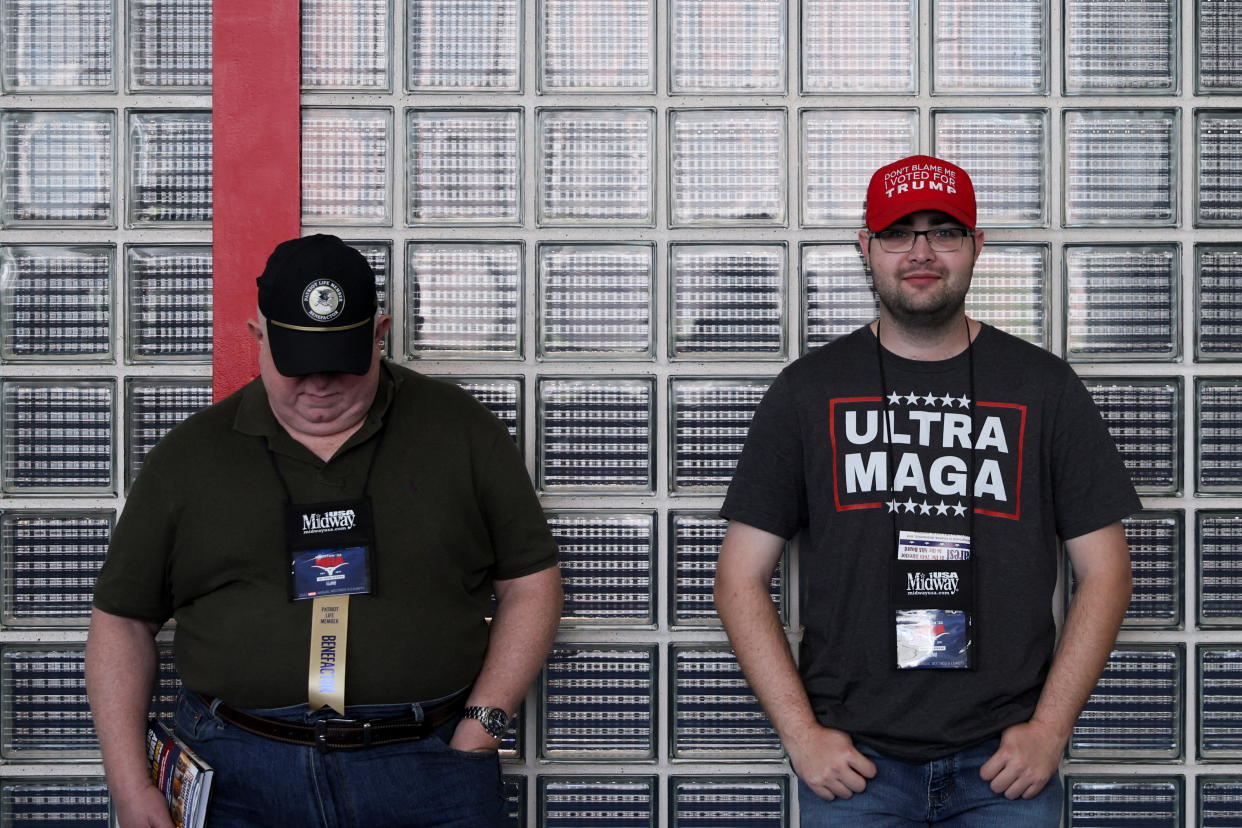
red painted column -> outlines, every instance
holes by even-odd
[[[256,294],[255,280],[276,243],[300,235],[300,0],[213,0],[213,393],[218,401],[257,375],[257,350],[245,324],[255,314]]]

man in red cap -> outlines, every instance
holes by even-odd
[[[259,379],[172,429],[147,457],[119,518],[96,590],[86,657],[86,680],[108,782],[121,828],[172,828],[165,799],[151,781],[144,730],[157,660],[155,636],[169,618],[176,619],[176,663],[184,685],[175,714],[176,735],[215,770],[207,821],[214,828],[278,827],[497,828],[507,823],[497,748],[549,648],[560,617],[562,598],[556,549],[520,453],[502,422],[455,384],[437,381],[380,358],[390,318],[378,312],[374,274],[363,255],[335,236],[318,234],[281,243],[258,279],[258,315],[248,325],[259,346]]]
[[[1084,385],[1061,359],[965,315],[964,302],[983,243],[970,176],[951,162],[915,155],[883,167],[871,179],[859,243],[879,301],[879,319],[792,363],[775,379],[756,414],[721,513],[730,522],[717,569],[716,603],[743,670],[778,732],[799,780],[802,826],[1057,826],[1063,808],[1057,767],[1073,726],[1102,671],[1130,599],[1130,566],[1122,519],[1142,508],[1119,455]],[[795,664],[767,587],[787,539],[800,535],[802,642]],[[1073,566],[1076,586],[1058,646],[1052,609],[1061,540]]]

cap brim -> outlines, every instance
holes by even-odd
[[[867,216],[867,224],[869,231],[878,232],[885,229],[897,221],[913,213],[925,210],[935,210],[951,216],[959,221],[970,230],[976,229],[977,218],[971,218],[965,212],[960,210],[954,205],[946,205],[943,200],[939,200],[933,197],[923,199],[908,199],[899,206],[882,213]]]
[[[373,326],[369,324],[343,331],[302,331],[281,327],[268,320],[266,325],[269,346],[275,368],[284,376],[303,376],[316,373],[344,373],[362,375],[370,370],[374,353]]]

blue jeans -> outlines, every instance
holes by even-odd
[[[910,763],[882,756],[867,746],[857,746],[877,767],[877,775],[868,782],[865,790],[849,799],[822,800],[799,779],[799,799],[802,828],[823,828],[827,826],[858,826],[862,828],[910,828],[914,826],[959,826],[963,828],[1055,828],[1059,825],[1063,806],[1063,788],[1059,775],[1055,775],[1038,795],[1028,800],[1010,800],[992,791],[979,775],[980,768],[998,748],[1000,739],[993,739],[939,760],[923,763]]]
[[[290,745],[247,733],[217,717],[195,694],[182,691],[175,714],[176,734],[215,769],[207,821],[210,828],[269,828],[276,826],[316,828],[432,828],[497,828],[504,825],[504,800],[498,754],[458,751],[447,744],[459,719],[453,719],[422,740],[362,749],[319,752],[315,747]],[[310,713],[304,705],[246,712],[268,718],[304,722],[334,717],[336,713]],[[372,718],[409,714],[418,704],[347,707],[349,717]]]

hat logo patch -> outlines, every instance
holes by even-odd
[[[957,194],[955,171],[936,165],[918,163],[887,172],[884,177],[884,189],[886,197],[891,198],[895,195],[915,190],[926,189],[944,191],[950,194]]]
[[[313,320],[320,322],[326,322],[335,319],[342,311],[345,303],[343,289],[335,282],[324,278],[313,282],[305,289],[302,301],[304,313]]]

